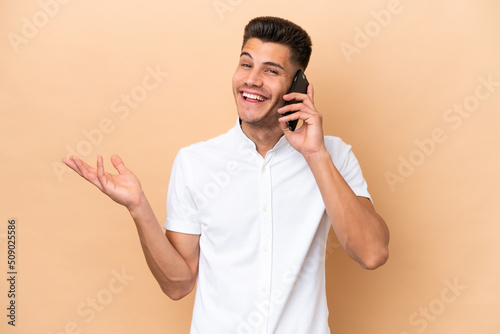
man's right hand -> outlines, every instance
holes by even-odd
[[[105,171],[104,169],[102,156],[98,155],[97,160],[97,168],[92,167],[77,157],[73,156],[62,160],[65,164],[81,176],[94,185],[116,202],[125,206],[129,211],[140,205],[143,194],[142,188],[139,180],[131,171],[127,169],[118,155],[113,155],[110,160],[119,174],[112,174]]]
[[[165,235],[157,219],[142,190],[139,179],[129,170],[125,166],[118,155],[113,155],[110,160],[119,174],[111,174],[104,171],[103,158],[99,155],[97,159],[97,168],[93,168],[77,157],[73,156],[61,160],[68,166],[81,176],[94,185],[116,202],[127,207],[136,225],[148,266],[165,294],[175,300],[182,298],[193,290],[198,276],[199,254],[199,235],[187,234],[167,231]]]

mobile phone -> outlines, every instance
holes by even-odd
[[[296,92],[306,94],[309,83],[303,71],[299,69],[296,74],[292,83],[291,87],[288,92],[288,93]],[[298,123],[298,120],[287,121],[286,123],[288,127],[291,131],[295,130]],[[294,100],[289,101],[285,101],[284,106],[291,104],[299,103],[301,101]],[[287,112],[282,115],[284,116],[290,115],[296,111],[290,111],[292,112]]]

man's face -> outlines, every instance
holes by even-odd
[[[284,101],[282,98],[287,92],[291,84],[297,68],[290,63],[290,51],[288,47],[280,44],[268,42],[265,43],[256,38],[252,38],[247,41],[242,50],[239,63],[232,80],[233,92],[237,106],[238,114],[242,121],[256,127],[271,128],[278,126],[277,120],[281,115],[277,113],[277,109],[283,105]]]

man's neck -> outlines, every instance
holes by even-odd
[[[262,157],[265,157],[267,152],[272,149],[283,135],[283,132],[278,124],[276,127],[270,128],[266,128],[256,127],[242,121],[241,127],[244,134],[255,143],[257,151]]]

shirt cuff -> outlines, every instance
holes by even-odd
[[[166,219],[166,220],[163,227],[167,230],[175,232],[184,233],[188,234],[201,235],[201,226],[198,224],[194,223],[190,223],[173,219]]]

